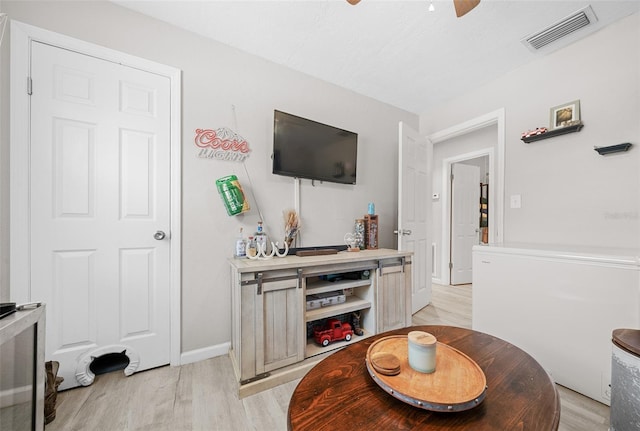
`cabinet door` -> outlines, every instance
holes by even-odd
[[[377,303],[378,315],[378,332],[383,332],[408,326],[411,322],[411,294],[410,290],[411,282],[411,264],[399,264],[382,265],[378,270],[378,299]]]
[[[258,295],[256,311],[256,370],[257,374],[263,373],[295,363],[304,359],[304,345],[302,341],[304,326],[302,305],[303,301],[302,294],[303,289],[299,288],[299,279],[292,280],[268,281],[262,282],[262,292]]]

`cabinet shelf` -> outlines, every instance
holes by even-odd
[[[550,138],[561,135],[580,131],[584,125],[581,123],[573,125],[559,128],[548,131],[539,135],[534,135],[527,137],[520,138],[524,143],[529,143]]]
[[[306,322],[327,318],[360,310],[371,308],[371,302],[355,296],[347,296],[345,302],[338,304],[316,309],[306,311],[305,318]]]
[[[336,341],[332,343],[325,347],[318,345],[312,337],[308,338],[306,346],[305,354],[305,358],[307,358],[335,350],[354,343],[369,337],[375,335],[365,330],[363,336],[354,335],[350,341]]]
[[[338,290],[350,288],[354,288],[366,286],[370,286],[372,280],[368,279],[361,279],[359,280],[350,280],[328,281],[323,280],[317,281],[312,282],[307,284],[306,289],[306,295],[316,294],[335,291]]]

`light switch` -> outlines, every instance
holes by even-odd
[[[510,208],[515,209],[521,208],[521,195],[517,194],[518,195],[511,195],[510,198]]]

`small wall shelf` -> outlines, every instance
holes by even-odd
[[[520,138],[523,142],[528,143],[550,138],[561,135],[580,131],[584,125],[581,123],[570,126],[568,126],[551,130],[548,131],[539,135],[534,135],[527,137]]]
[[[632,146],[632,144],[630,143],[621,143],[623,144],[619,144],[605,147],[594,147],[594,150],[598,152],[601,155],[611,154],[612,153],[628,151]]]

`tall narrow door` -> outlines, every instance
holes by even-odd
[[[413,269],[412,285],[412,314],[429,304],[431,299],[431,255],[429,217],[431,210],[431,174],[430,147],[426,139],[420,136],[418,132],[401,122],[399,126],[399,170],[398,193],[398,250],[413,251],[412,265]]]
[[[82,366],[80,358],[120,350],[140,362],[131,366],[141,370],[170,363],[170,243],[170,151],[169,142],[170,88],[168,78],[41,43],[32,42],[31,72],[32,84],[30,128],[31,139],[30,172],[30,300],[47,302],[47,326],[46,359],[60,361],[60,374],[65,378],[62,389],[78,386],[76,374]]]
[[[479,199],[480,167],[457,163],[452,165],[451,186],[452,195],[451,222],[451,251],[450,270],[451,284],[455,285],[472,283],[472,246],[479,244]]]

